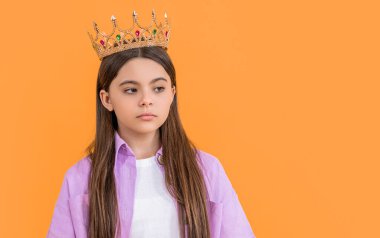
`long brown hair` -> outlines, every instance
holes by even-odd
[[[162,162],[164,166],[166,187],[170,193],[177,201],[180,208],[180,230],[183,230],[186,222],[188,229],[187,238],[210,238],[209,223],[207,217],[207,193],[203,175],[197,159],[197,149],[187,136],[180,120],[177,105],[178,88],[176,84],[176,74],[174,66],[165,49],[155,46],[130,49],[104,57],[100,65],[97,79],[96,94],[96,137],[86,149],[92,163],[89,181],[89,215],[88,238],[114,238],[118,219],[117,199],[114,175],[115,151],[114,130],[118,129],[116,114],[107,110],[102,104],[99,95],[101,89],[108,91],[112,81],[117,75],[120,68],[130,59],[137,57],[145,57],[160,63],[170,77],[172,86],[176,86],[176,91],[167,119],[159,129],[162,148]]]

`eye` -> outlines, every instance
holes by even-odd
[[[128,89],[124,90],[124,92],[128,92],[128,94],[131,94],[131,93],[129,93],[130,91],[129,90],[137,90],[135,88],[128,88]],[[129,92],[128,91],[129,91]]]
[[[156,89],[160,89],[159,92],[164,91],[165,87],[156,87]]]

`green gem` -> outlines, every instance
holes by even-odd
[[[119,42],[121,38],[119,34],[116,36],[116,37]]]
[[[157,30],[155,28],[153,31],[154,36],[156,34]]]

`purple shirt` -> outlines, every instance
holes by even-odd
[[[219,160],[212,155],[201,150],[198,150],[199,156],[208,194],[207,203],[207,209],[211,234],[211,238],[256,238],[239,201],[238,197]],[[89,200],[88,191],[88,179],[91,166],[91,161],[88,155],[73,165],[65,174],[63,182],[54,210],[50,226],[48,231],[47,238],[87,238]],[[136,173],[136,158],[133,152],[126,142],[120,137],[117,131],[115,131],[115,163],[114,170],[118,204],[121,225],[116,235],[117,238],[127,238],[131,228],[133,209]],[[156,158],[162,154],[162,145],[156,153]],[[160,169],[164,174],[164,167],[160,165]]]

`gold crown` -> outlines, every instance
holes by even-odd
[[[92,45],[100,60],[102,60],[102,58],[117,52],[123,51],[128,49],[149,46],[159,46],[167,50],[170,36],[170,27],[168,21],[166,11],[165,14],[165,24],[157,23],[154,8],[152,11],[152,21],[148,26],[144,27],[138,23],[136,11],[133,11],[133,25],[128,29],[120,29],[115,18],[112,14],[111,20],[113,24],[113,28],[111,33],[107,34],[103,32],[100,32],[98,25],[93,21],[93,25],[96,32],[95,38],[88,32]]]

